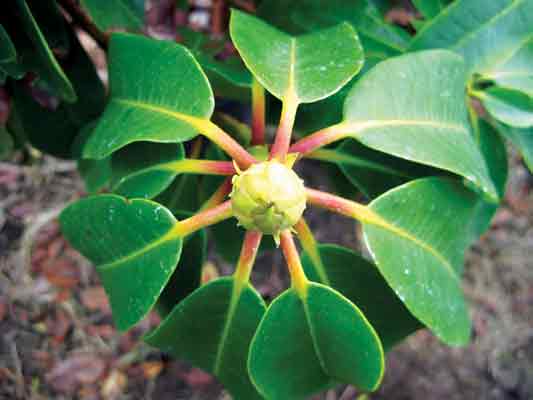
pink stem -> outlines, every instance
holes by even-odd
[[[343,123],[335,125],[323,129],[301,139],[288,148],[290,153],[297,153],[304,155],[309,153],[317,149],[347,137],[350,132],[347,128]]]

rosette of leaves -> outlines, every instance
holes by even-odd
[[[129,34],[113,34],[109,54],[110,97],[104,112],[81,146],[83,159],[111,163],[110,194],[94,195],[73,203],[61,215],[61,228],[71,244],[95,264],[110,300],[116,325],[122,330],[132,327],[156,307],[164,318],[160,326],[144,338],[148,343],[215,375],[236,399],[301,399],[341,383],[353,384],[365,393],[377,389],[384,373],[384,351],[423,326],[450,345],[466,345],[470,336],[470,320],[461,287],[464,250],[480,235],[487,223],[486,205],[498,202],[499,179],[485,162],[484,153],[493,154],[490,139],[480,148],[473,137],[464,97],[467,68],[461,56],[445,50],[430,50],[402,55],[380,62],[357,80],[346,95],[339,120],[297,141],[291,138],[299,105],[315,103],[336,94],[361,71],[365,55],[354,26],[341,22],[305,34],[288,33],[243,12],[233,11],[229,28],[232,40],[254,80],[250,89],[252,106],[251,143],[263,150],[246,148],[213,121],[214,93],[200,64],[185,46]],[[290,168],[342,139],[342,151],[328,147],[320,158],[358,159],[358,151],[377,152],[390,161],[380,170],[397,172],[404,161],[414,168],[425,168],[424,178],[414,179],[408,175],[376,192],[367,192],[370,202],[365,204],[305,186],[306,205],[324,208],[361,222],[369,259],[344,247],[317,242],[304,218],[278,234],[292,285],[267,305],[249,279],[264,233],[249,224],[234,273],[200,286],[201,267],[205,256],[205,230],[222,221],[233,221],[232,177],[267,158]],[[265,90],[282,102],[279,124],[271,147],[265,140]],[[218,188],[209,183],[207,201],[188,198],[198,194],[199,183],[183,183],[188,176],[203,178],[210,175],[224,179]],[[201,143],[208,139],[232,160],[202,158]],[[304,251],[301,258],[293,239],[296,235]],[[269,198],[265,188],[254,199]],[[381,158],[374,158],[371,165],[379,167]],[[377,175],[376,182],[391,175]]]

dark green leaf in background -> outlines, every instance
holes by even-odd
[[[207,34],[194,31],[187,28],[182,28],[178,32],[182,38],[182,42],[194,55],[196,59],[200,64],[208,77],[211,85],[216,96],[234,100],[249,101],[252,82],[252,76],[238,57],[232,57],[222,60],[215,58],[217,54],[224,46],[224,39],[214,40],[209,41]]]
[[[59,64],[51,49],[51,45],[64,46],[63,51],[68,51],[68,43],[65,43],[68,36],[66,25],[54,1],[48,0],[37,1],[13,0],[9,6],[5,7],[0,15],[0,22],[6,30],[12,40],[17,52],[20,70],[17,75],[21,75],[21,72],[34,72],[38,77],[40,83],[64,101],[72,103],[77,99],[75,88]]]
[[[169,165],[184,158],[185,154],[182,144],[178,143],[164,143],[134,142],[112,155],[112,167],[113,175],[111,181],[111,190],[117,194],[130,198],[152,198],[163,192],[173,181],[177,174]]]
[[[202,275],[202,268],[206,259],[207,253],[207,236],[205,230],[200,230],[185,238],[181,256],[177,266],[159,298],[156,306],[158,311],[163,318],[167,316],[175,306],[200,286]],[[191,213],[180,213],[177,215],[181,220],[190,217]]]
[[[87,11],[98,27],[104,31],[110,28],[120,28],[132,30],[141,30],[144,24],[144,17],[145,11],[144,6],[145,0],[81,0],[81,4]]]
[[[1,125],[0,126],[0,160],[2,160],[8,157],[13,149],[14,145],[13,140],[10,134],[7,130],[5,126]]]
[[[426,19],[430,19],[435,17],[441,12],[444,7],[443,1],[439,0],[413,0],[413,3],[416,7]]]
[[[14,90],[12,118],[18,119],[18,126],[22,130],[21,134],[25,136],[33,146],[40,150],[58,157],[67,158],[72,158],[72,147],[75,139],[82,127],[99,116],[105,104],[105,91],[93,64],[72,31],[71,36],[71,46],[70,52],[63,62],[64,68],[75,89],[80,93],[78,100],[73,104],[62,103],[55,109],[45,108],[37,103],[27,89],[21,85],[16,85]]]
[[[201,287],[179,303],[156,330],[145,338],[146,342],[178,358],[182,358],[216,376],[232,394],[235,399],[244,400],[262,399],[249,379],[246,366],[249,344],[265,311],[265,305],[260,295],[248,284],[242,286],[232,278],[220,278]]]
[[[320,245],[318,248],[320,259],[318,263],[313,261],[313,257],[305,252],[302,257],[302,262],[306,274],[310,280],[329,286],[337,290],[345,296],[360,309],[378,334],[385,350],[389,350],[392,346],[423,326],[419,321],[412,316],[381,276],[377,267],[349,249],[333,245]]]

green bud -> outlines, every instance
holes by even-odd
[[[266,234],[272,234],[278,243],[280,231],[293,227],[301,217],[306,206],[306,194],[303,182],[291,168],[275,160],[255,164],[245,171],[233,177],[233,189],[230,195],[232,203],[233,212],[240,225],[249,230],[258,230]]]

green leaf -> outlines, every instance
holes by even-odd
[[[508,174],[508,165],[507,150],[504,142],[499,134],[489,123],[482,119],[478,119],[474,125],[474,130],[477,141],[484,158],[489,169],[490,176],[498,193],[499,200],[504,198]],[[478,208],[478,217],[474,218],[474,223],[477,223],[478,227],[474,229],[474,241],[487,231],[494,216],[500,204],[487,202],[481,199]]]
[[[151,199],[164,191],[174,180],[178,173],[172,169],[172,163],[184,159],[185,153],[182,144],[167,144],[143,142],[137,142],[129,145],[112,155],[112,166],[113,174],[111,182],[111,190],[115,193],[130,198],[144,198]]]
[[[344,141],[337,147],[333,151],[322,151],[327,154],[328,161],[335,162],[350,182],[368,198],[372,199],[392,188],[400,185],[410,180],[426,176],[439,174],[440,171],[434,169],[423,165],[410,162],[369,148],[356,141],[348,139]]]
[[[233,10],[230,25],[231,37],[246,65],[266,89],[279,99],[296,101],[300,103],[310,103],[324,98],[336,92],[352,78],[362,67],[364,58],[362,48],[356,33],[350,25],[345,23],[318,32],[297,36],[291,36],[252,16]]]
[[[438,15],[444,7],[444,5],[441,0],[412,0],[415,6],[421,13],[426,19],[431,19]]]
[[[151,310],[177,265],[182,247],[182,239],[172,231],[177,222],[168,210],[154,202],[137,199],[129,201],[114,195],[101,195],[87,198],[74,203],[64,210],[60,217],[61,228],[69,242],[95,265],[111,303],[114,319],[118,329],[125,330],[137,323]]]
[[[353,303],[359,307],[380,338],[385,350],[387,350],[410,334],[423,327],[420,322],[413,317],[384,280],[375,265],[371,263],[349,249],[333,245],[319,245],[318,250],[318,259],[307,253],[302,254],[302,262],[306,274],[310,280],[330,286],[341,293]]]
[[[74,102],[77,98],[76,92],[71,82],[60,66],[50,47],[44,32],[39,28],[41,23],[48,28],[48,32],[61,32],[64,27],[64,20],[57,15],[58,11],[55,2],[49,1],[36,2],[38,1],[13,0],[12,7],[3,10],[0,21],[12,39],[19,57],[18,61],[21,69],[17,75],[21,75],[24,72],[35,72],[51,91],[65,101]],[[49,11],[38,19],[33,15],[32,10],[43,14],[43,6]],[[45,16],[53,19],[54,24],[46,23]],[[62,43],[61,38],[58,43]]]
[[[165,41],[160,41],[129,34],[114,34],[111,39],[109,55],[109,69],[111,92],[111,97],[106,109],[85,148],[84,156],[88,158],[103,158],[124,146],[135,141],[170,142],[176,143],[186,141],[197,135],[198,125],[206,122],[213,112],[214,100],[212,92],[206,77],[189,51],[181,45]]]
[[[89,194],[95,194],[108,185],[112,175],[111,164],[111,157],[107,157],[101,160],[87,159],[82,158],[83,148],[97,121],[93,121],[81,128],[80,132],[74,141],[72,148],[72,153],[74,158],[77,159],[77,168],[85,184],[85,188]]]
[[[499,87],[492,87],[482,92],[476,92],[476,96],[481,100],[485,108],[493,117],[502,122],[513,127],[524,128],[533,126],[533,98],[526,94],[517,90]]]
[[[10,63],[15,62],[17,57],[15,48],[9,37],[9,36],[1,24],[0,27],[0,67],[5,63]]]
[[[157,202],[163,204],[176,215],[185,212],[196,212],[200,206],[198,188],[200,185],[200,177],[193,175],[183,175],[177,177],[165,190],[154,199]]]
[[[253,382],[261,393],[268,399],[303,399],[338,382],[354,384],[364,391],[374,391],[381,381],[384,365],[382,346],[374,330],[360,311],[348,300],[337,292],[325,286],[315,283],[309,283],[306,297],[302,299],[294,289],[289,289],[272,302],[260,324],[251,345],[248,366]]]
[[[508,127],[502,124],[498,124],[498,129],[506,138],[510,140],[513,145],[519,150],[526,164],[531,172],[533,173],[533,128],[523,129]]]
[[[184,359],[216,376],[232,394],[235,399],[251,400],[261,398],[250,381],[246,367],[249,344],[264,313],[266,308],[260,295],[248,284],[241,285],[232,278],[220,278],[201,287],[176,306],[174,309],[156,330],[145,338],[146,342],[176,357]]]
[[[14,147],[14,143],[12,138],[11,136],[5,127],[6,126],[0,125],[0,160],[3,160],[7,158],[11,153]]]
[[[475,193],[465,188],[453,180],[440,178],[425,178],[408,183],[386,193],[370,203],[370,210],[375,213],[374,223],[363,223],[365,241],[380,272],[412,314],[432,330],[437,336],[450,345],[462,345],[468,342],[470,335],[470,320],[462,292],[460,279],[462,271],[465,250],[471,243],[478,227],[476,219],[480,199]]]
[[[144,0],[108,0],[104,1],[98,0],[81,0],[82,6],[86,9],[97,26],[104,31],[113,28],[120,28],[132,30],[141,30],[144,24]]]
[[[210,231],[212,234],[212,238],[215,244],[216,252],[227,262],[235,265],[238,260],[246,231],[242,227],[238,227],[236,221],[232,219],[228,219],[210,227]],[[272,250],[276,248],[274,240],[273,241],[269,236],[261,241],[260,252]]]
[[[349,22],[357,30],[363,43],[368,42],[381,45],[399,52],[406,49],[410,36],[404,31],[386,22],[380,10],[372,0],[360,0],[356,2],[349,0],[301,0],[297,2],[290,0],[263,0],[258,8],[257,13],[261,18],[290,33],[297,34],[327,28],[342,22]]]
[[[475,72],[483,75],[491,70],[494,65],[499,65],[520,50],[524,44],[530,40],[533,21],[533,0],[456,0],[442,13],[424,26],[411,43],[410,50],[416,50],[432,48],[446,48],[454,51],[463,56],[466,62],[467,70],[470,74]]]
[[[188,28],[181,28],[178,32],[183,39],[183,43],[193,54],[205,72],[216,96],[228,99],[232,99],[240,101],[249,101],[252,82],[252,77],[250,73],[243,64],[239,57],[232,57],[221,60],[215,57],[224,47],[225,39],[209,39],[207,35],[203,33],[194,31]]]
[[[482,81],[490,81],[494,83],[498,86],[522,91],[528,94],[529,96],[533,96],[533,40],[529,40],[513,54],[505,58],[502,58],[500,62],[493,64],[491,68],[484,70],[483,75],[478,78]]]
[[[496,193],[481,155],[471,135],[464,98],[465,94],[465,72],[461,57],[442,49],[422,52],[413,53],[390,59],[377,65],[355,84],[346,100],[344,108],[344,121],[339,125],[340,129],[366,146],[398,157],[443,169],[463,176],[485,191],[489,196],[496,198]]]
[[[202,268],[206,259],[207,253],[207,236],[206,231],[202,229],[187,237],[184,241],[182,254],[175,270],[164,289],[159,298],[156,306],[159,313],[162,317],[166,317],[173,309],[176,305],[184,299],[200,286],[202,275]],[[184,219],[190,217],[191,213],[178,213],[178,217]]]
[[[82,127],[99,116],[103,109],[105,98],[105,90],[98,76],[94,66],[73,32],[71,32],[71,41],[70,52],[64,62],[64,67],[69,79],[80,96],[76,102],[71,104],[62,103],[55,109],[45,108],[38,104],[22,85],[16,85],[14,89],[12,118],[17,118],[20,123],[20,128],[33,146],[40,150],[58,157],[67,158],[72,158],[72,146]]]

